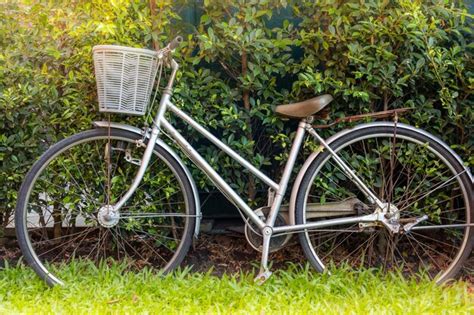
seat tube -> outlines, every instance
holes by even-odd
[[[299,123],[295,138],[293,142],[292,147],[281,178],[278,191],[276,192],[274,200],[271,206],[271,209],[265,225],[273,227],[287,188],[289,180],[295,164],[297,156],[300,150],[302,143],[304,139],[306,129],[307,121],[306,119],[302,119]]]

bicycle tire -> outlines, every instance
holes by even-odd
[[[114,155],[114,178],[119,178],[118,183],[112,184],[120,188],[124,184],[120,182],[124,177],[133,174],[137,166],[125,159],[126,150],[145,150],[136,146],[136,140],[140,140],[141,136],[124,130],[112,129],[100,128],[79,133],[63,140],[49,148],[31,168],[20,188],[16,208],[15,221],[17,238],[25,260],[46,283],[51,286],[64,283],[55,273],[60,271],[62,265],[76,261],[92,260],[96,264],[106,261],[126,262],[128,269],[138,269],[148,266],[154,268],[158,266],[162,273],[168,273],[180,265],[191,245],[196,222],[195,202],[191,184],[185,171],[174,157],[159,145],[155,145],[153,157],[160,167],[156,167],[156,178],[145,175],[140,187],[135,193],[122,210],[129,204],[129,218],[121,217],[113,227],[103,227],[93,216],[97,213],[85,211],[92,207],[98,208],[96,204],[104,195],[95,190],[105,189],[103,184],[96,179],[106,172],[96,167],[95,161],[101,159],[102,150],[97,149],[97,156],[88,156],[84,153],[94,153],[92,142],[107,143],[109,137],[116,147],[106,144],[106,154]],[[54,230],[57,226],[50,200],[54,196],[61,197],[61,190],[67,196],[74,196],[73,192],[79,195],[72,202],[66,203],[65,198],[60,200],[64,203],[59,206],[60,228],[61,238],[55,238]],[[167,203],[153,205],[153,196],[164,196],[159,192],[146,192],[144,188],[150,188],[172,177],[176,177],[166,183],[164,189],[181,189],[182,194],[166,192],[165,196]],[[60,173],[64,178],[59,179],[48,174],[49,168],[77,158],[88,159],[87,165],[66,168]],[[43,248],[58,243],[72,248],[58,254],[57,260],[50,258]],[[85,257],[87,242],[91,242],[98,232],[99,237],[96,258],[101,255],[100,259],[90,259],[90,253]],[[181,211],[176,216],[170,212],[137,212],[161,207]],[[82,240],[72,234],[66,234],[69,229],[86,233]],[[50,179],[62,181],[62,188],[52,182],[48,185],[41,186],[44,177],[45,184]],[[80,189],[79,180],[84,180],[84,190]],[[152,165],[151,161],[146,173],[152,173]],[[44,231],[38,241],[38,230]],[[72,181],[65,180],[70,173]],[[78,213],[70,215],[71,208]],[[48,222],[44,219],[50,211]],[[78,175],[75,182],[72,173]],[[86,178],[91,186],[85,185]],[[56,187],[58,192],[54,190],[48,187]],[[83,226],[77,227],[79,220]],[[102,245],[105,253],[100,253]],[[36,206],[45,203],[49,206]],[[178,200],[174,205],[169,202]],[[104,233],[103,239],[103,245],[100,238]],[[171,187],[175,180],[177,185]],[[53,222],[52,232],[50,218]],[[138,153],[133,157],[140,158]],[[90,199],[89,208],[86,203]]]
[[[380,174],[373,172],[377,178],[383,177],[387,166],[391,172],[384,180],[390,179],[392,183],[391,191],[389,185],[381,184],[379,180],[372,178],[373,184],[368,186],[391,200],[396,200],[396,194],[400,199],[396,201],[405,206],[406,210],[400,210],[400,220],[414,217],[420,209],[429,214],[428,219],[418,225],[430,225],[428,231],[435,226],[434,222],[438,220],[441,227],[450,218],[443,216],[456,204],[456,212],[450,217],[451,223],[435,236],[431,234],[420,236],[423,230],[412,231],[385,242],[386,247],[394,247],[387,250],[394,257],[377,255],[377,251],[385,247],[378,245],[379,240],[388,239],[382,227],[369,227],[382,235],[373,236],[375,232],[364,228],[364,232],[356,232],[359,227],[336,226],[331,229],[306,231],[299,234],[300,243],[309,262],[319,272],[325,270],[327,264],[346,264],[352,267],[380,267],[385,270],[396,270],[409,277],[424,271],[439,284],[455,277],[472,251],[474,229],[470,227],[458,228],[450,227],[458,221],[463,224],[472,224],[474,215],[472,182],[465,168],[451,152],[434,140],[417,131],[403,128],[396,129],[392,126],[374,126],[351,131],[331,143],[330,146],[338,155],[353,156],[345,161],[354,168],[357,163],[363,164],[378,163],[369,156],[378,154]],[[347,196],[349,189],[355,190],[349,180],[339,173],[332,162],[330,153],[326,150],[315,158],[305,172],[297,192],[295,208],[295,224],[303,224],[315,218],[306,209],[309,202],[321,202],[323,192],[322,186],[327,187],[335,197],[342,189]],[[451,171],[452,178],[444,173],[433,173],[440,176],[440,182],[446,175],[450,178],[445,186],[434,186],[420,195],[417,191],[430,185],[429,180],[436,182],[434,175],[427,175],[432,169],[423,169],[416,164],[426,159],[429,166],[440,165],[438,170]],[[451,194],[452,199],[438,200],[440,206],[450,203],[451,208],[440,212],[437,218],[432,209],[437,206],[433,203],[440,194]],[[363,142],[390,147],[390,160],[395,160],[392,165],[390,161],[385,162],[387,151],[369,149]],[[447,260],[448,252],[452,252],[452,260],[446,268],[442,267],[440,260]],[[359,156],[367,153],[367,161],[351,162]],[[411,186],[414,178],[422,178],[420,186]],[[319,185],[320,196],[313,196],[310,192]],[[402,251],[408,249],[408,243],[415,249],[425,253]],[[356,173],[370,182],[371,175]],[[379,140],[384,137],[396,140],[392,143]],[[454,236],[460,230],[463,234],[462,239]],[[368,237],[359,234],[369,234],[374,237],[369,241]],[[337,175],[333,181],[324,177]],[[450,237],[441,240],[443,232]],[[412,162],[414,171],[406,167]],[[367,246],[366,252],[362,252],[361,246]],[[419,150],[408,154],[413,147]],[[453,190],[461,193],[453,197]],[[400,187],[392,186],[395,180]],[[454,244],[460,244],[458,249],[454,249]],[[433,157],[433,162],[428,161],[429,156]],[[366,214],[374,211],[365,209]],[[419,244],[413,239],[416,235]],[[341,200],[345,195],[339,193]],[[429,248],[438,250],[437,254]],[[335,249],[334,244],[342,248]],[[416,266],[416,260],[421,261]],[[407,163],[401,168],[402,163]]]

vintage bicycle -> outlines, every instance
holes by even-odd
[[[25,259],[38,275],[50,285],[65,284],[60,277],[62,267],[74,261],[91,261],[95,263],[119,262],[126,264],[128,270],[151,268],[167,273],[179,266],[199,232],[201,215],[198,191],[190,172],[179,156],[163,139],[170,139],[215,185],[239,210],[244,217],[246,238],[254,248],[261,252],[261,268],[256,280],[263,283],[270,275],[268,254],[285,246],[291,234],[297,234],[305,255],[312,266],[321,273],[330,264],[347,264],[355,268],[373,267],[398,271],[407,277],[424,272],[440,283],[456,276],[471,252],[473,241],[473,177],[456,152],[438,138],[420,129],[396,121],[364,123],[338,133],[324,140],[312,126],[313,116],[333,101],[331,95],[323,95],[298,103],[276,106],[275,113],[289,119],[298,119],[299,123],[281,178],[277,183],[225,144],[170,101],[178,65],[171,55],[183,38],[177,37],[164,48],[158,51],[109,45],[93,47],[100,111],[143,116],[147,112],[155,83],[160,80],[163,67],[170,68],[170,75],[150,127],[138,127],[106,121],[94,122],[94,129],[75,134],[50,147],[36,162],[27,175],[19,191],[15,219],[18,240]],[[170,122],[168,114],[180,118],[268,186],[268,203],[256,209],[251,208]],[[290,179],[303,142],[308,134],[319,144],[319,148],[308,157],[298,173],[290,193],[286,194]],[[288,194],[290,204],[282,205]]]

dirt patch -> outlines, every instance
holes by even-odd
[[[182,266],[191,266],[191,270],[195,272],[207,272],[211,270],[212,275],[220,276],[225,273],[230,274],[236,274],[253,271],[257,273],[259,268],[260,258],[260,253],[253,249],[247,242],[243,234],[238,233],[218,234],[208,234],[202,233],[194,242],[192,247],[183,261]],[[269,261],[272,265],[271,269],[274,270],[287,268],[288,263],[305,264],[306,260],[296,237],[293,237],[284,248],[274,253],[270,254]],[[21,253],[18,247],[16,240],[11,238],[0,239],[0,269],[7,261],[9,265],[15,265],[21,257]],[[472,288],[474,289],[474,254],[471,254],[462,272],[462,278],[467,281],[473,284]]]
[[[17,263],[21,256],[21,252],[16,241],[16,239],[12,238],[7,238],[3,237],[5,238],[0,238],[0,267],[3,267],[7,262],[9,265],[13,265]]]
[[[183,262],[183,266],[192,266],[192,271],[206,272],[212,269],[212,273],[219,276],[225,273],[230,274],[255,270],[257,272],[259,267],[260,259],[260,253],[253,249],[247,242],[242,234],[210,235],[206,234],[202,234],[194,243],[192,248]],[[305,259],[301,249],[294,237],[283,249],[271,254],[269,260],[272,264],[272,269],[276,269],[285,268],[288,262],[297,263],[304,263]]]
[[[212,274],[220,276],[225,273],[232,274],[254,270],[258,271],[260,258],[260,253],[253,249],[247,242],[243,234],[238,233],[224,234],[207,234],[201,233],[198,239],[194,240],[193,245],[183,261],[182,266],[191,266],[191,270],[198,272],[207,272],[212,269]],[[286,247],[270,255],[270,261],[272,264],[272,268],[284,268],[288,262],[299,263],[304,263],[304,256],[298,243],[294,237]],[[15,265],[21,257],[21,252],[15,239],[11,238],[4,238],[0,244],[0,266],[1,268],[7,261],[9,265]]]

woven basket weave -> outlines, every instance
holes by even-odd
[[[155,79],[158,66],[157,59],[157,52],[150,50],[111,45],[100,45],[93,48],[93,57],[99,104],[99,112],[105,112],[120,113],[132,115],[142,115],[146,113]]]

